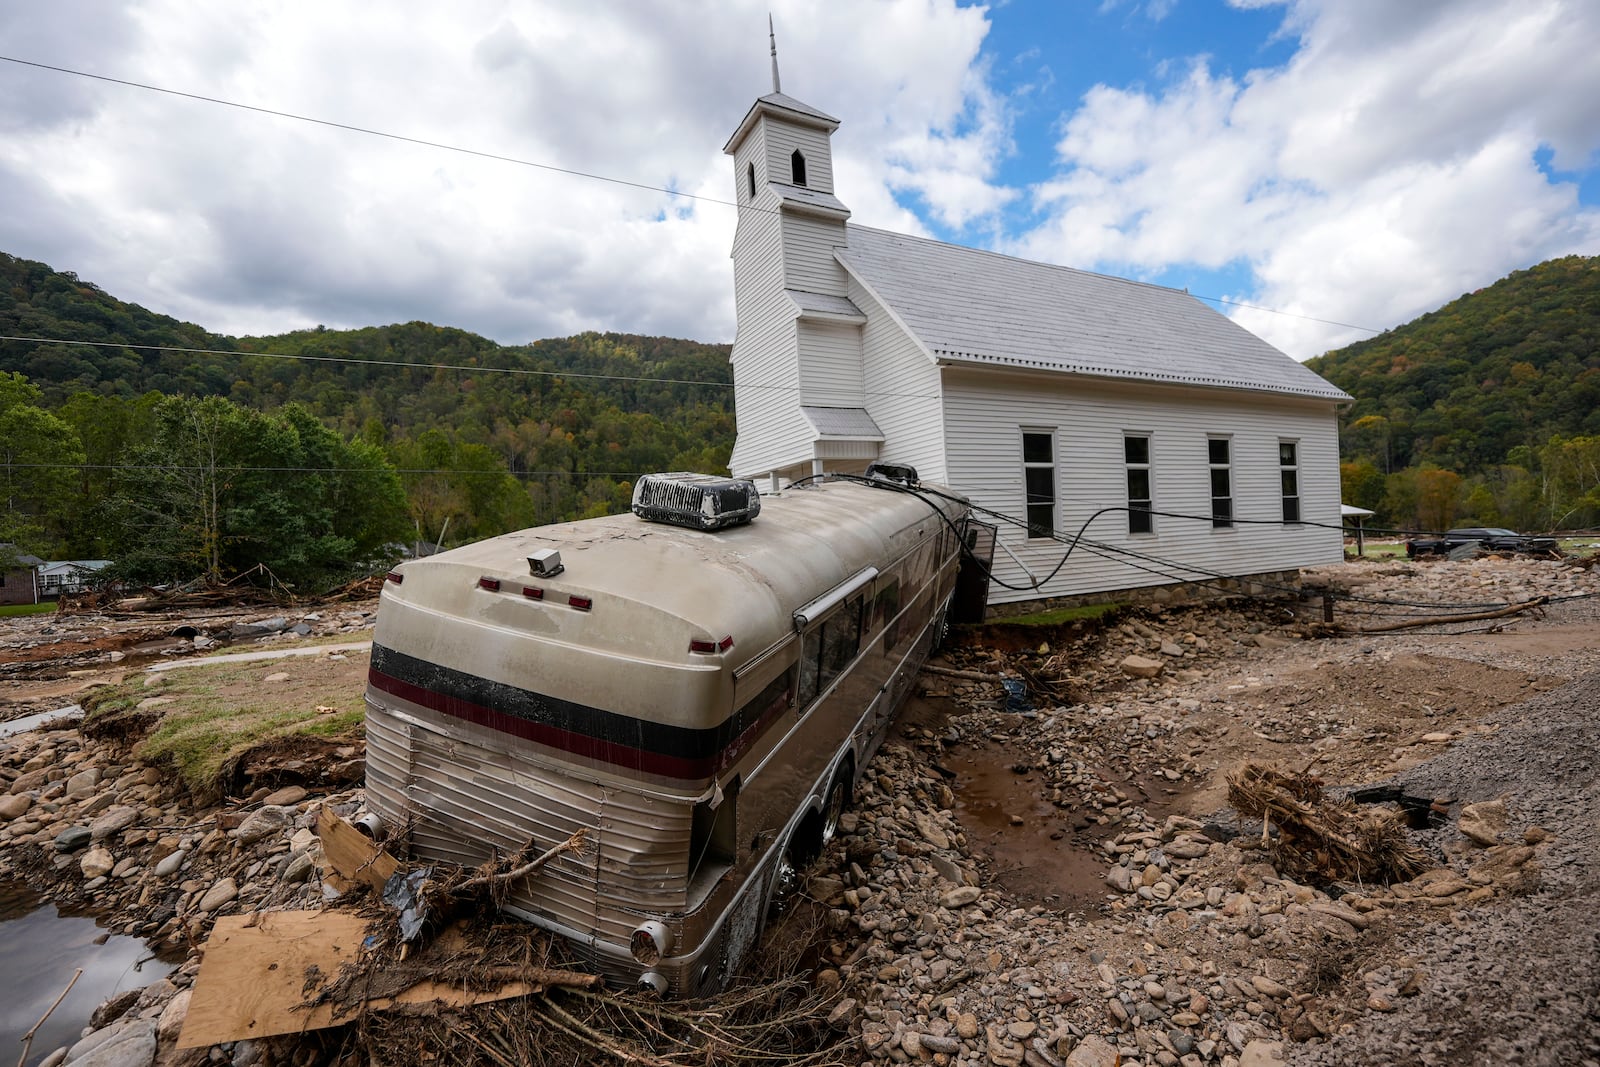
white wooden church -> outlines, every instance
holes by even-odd
[[[871,462],[905,464],[981,505],[1028,522],[1028,529],[1002,526],[995,552],[991,605],[1130,590],[1216,575],[1271,577],[1342,558],[1336,412],[1349,396],[1186,292],[854,225],[835,190],[829,141],[840,121],[781,92],[774,63],[774,92],[755,101],[724,148],[733,158],[740,214],[733,249],[738,330],[731,354],[738,434],[730,465],[734,476],[780,482],[824,471],[860,472]],[[1049,581],[1064,549],[1050,534],[1071,534],[1107,506],[1084,533],[1101,548],[1081,545]]]

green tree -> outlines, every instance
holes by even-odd
[[[154,412],[154,439],[131,450],[117,483],[123,572],[146,579],[205,577],[216,580],[263,564],[285,582],[306,582],[330,578],[362,563],[404,532],[403,499],[398,476],[371,445],[345,442],[302,408],[291,407],[273,416],[251,411],[219,397],[163,399]]]
[[[0,542],[12,542],[25,547],[34,555],[58,555],[67,543],[67,527],[73,512],[77,476],[84,461],[84,450],[72,426],[36,405],[43,394],[20,374],[0,374]]]

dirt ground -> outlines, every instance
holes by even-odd
[[[1400,922],[1382,954],[1340,964],[1355,987],[1380,988],[1391,960],[1431,978],[1381,1010],[1349,1006],[1342,1026],[1287,1049],[1291,1063],[1600,1063],[1600,947],[1589,910],[1600,895],[1600,566],[1494,558],[1460,562],[1348,564],[1306,574],[1307,585],[1334,591],[1343,632],[1319,630],[1319,603],[1178,607],[1128,612],[1101,623],[1038,633],[1025,643],[979,629],[939,659],[895,727],[895,743],[915,748],[950,786],[949,804],[988,891],[1040,921],[1059,916],[1059,937],[1108,951],[1116,937],[1141,937],[1116,900],[1106,889],[1107,850],[1128,827],[1178,819],[1238,826],[1227,804],[1227,774],[1250,762],[1313,773],[1331,789],[1387,783],[1455,805],[1508,798],[1512,835],[1535,825],[1552,834],[1540,891]],[[54,708],[185,654],[253,649],[318,638],[361,639],[375,607],[370,603],[302,613],[309,634],[234,638],[235,629],[267,615],[261,608],[132,617],[32,615],[0,626],[0,723]],[[359,695],[365,682],[366,656],[267,662],[231,670],[215,699],[332,702],[329,693]],[[1547,602],[1517,615],[1370,633],[1351,632],[1409,617],[1444,619],[1540,597]],[[1024,707],[1008,707],[996,681],[1002,673],[1046,680]],[[1154,678],[1130,673],[1130,657],[1158,663]],[[1445,859],[1458,845],[1434,843]]]

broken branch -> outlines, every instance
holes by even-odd
[[[537,858],[522,866],[507,872],[491,875],[484,875],[467,880],[455,888],[459,890],[466,890],[488,885],[504,884],[521,878],[537,870],[559,855],[571,851],[580,851],[583,847],[586,835],[586,828],[580,828],[565,841],[549,849]]]

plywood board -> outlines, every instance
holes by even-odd
[[[317,1030],[349,1021],[352,1015],[335,1016],[334,1004],[301,1007],[337,979],[341,965],[355,960],[367,933],[367,920],[346,911],[295,911],[219,917],[206,947],[178,1048],[198,1048],[228,1041]],[[424,980],[397,996],[368,1001],[366,1008],[377,1011],[398,1004],[441,1003],[448,1006],[462,1006],[526,995],[542,988],[531,981],[513,980],[492,990],[471,990]]]
[[[371,886],[376,893],[381,893],[385,883],[398,867],[400,863],[369,838],[325,805],[319,811],[317,827],[327,862],[341,877],[351,882],[363,882]]]

